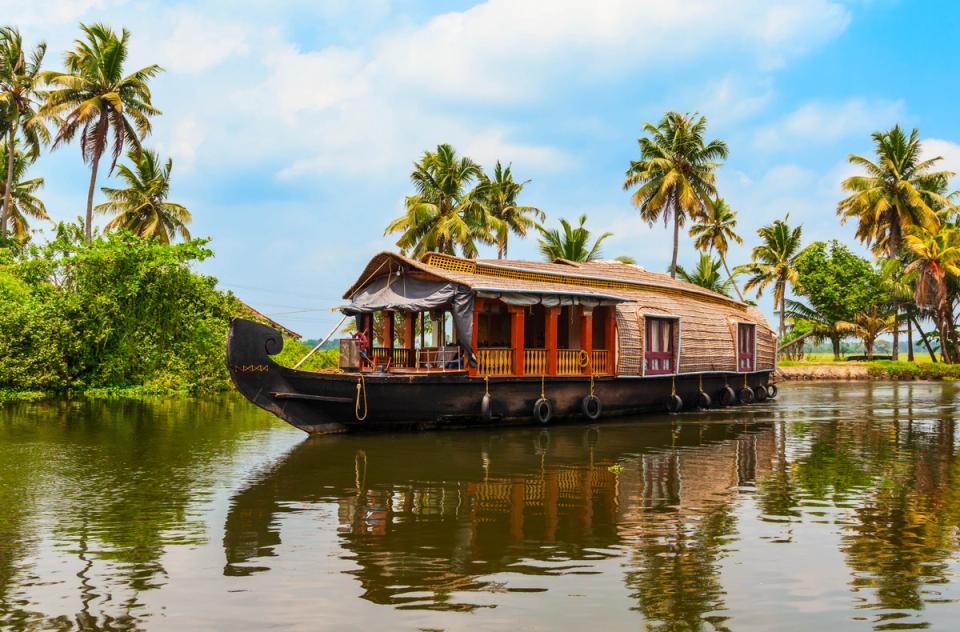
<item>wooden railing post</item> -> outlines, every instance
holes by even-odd
[[[589,376],[593,372],[592,359],[593,342],[592,338],[593,334],[593,315],[592,308],[584,307],[582,312],[580,336],[581,342],[581,349],[586,353],[587,361],[586,365],[582,371]]]
[[[558,365],[558,320],[560,312],[560,306],[545,308],[545,344],[547,352],[547,360],[546,375],[557,375]]]
[[[616,306],[609,306],[605,315],[604,328],[604,339],[605,347],[608,353],[607,368],[609,374],[613,375],[617,373],[616,336]]]
[[[525,309],[521,306],[508,306],[508,311],[511,316],[511,338],[512,360],[512,371],[514,375],[524,375],[524,325]]]

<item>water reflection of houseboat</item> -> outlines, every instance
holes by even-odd
[[[621,262],[550,262],[467,260],[432,252],[419,261],[390,252],[374,256],[357,281],[346,291],[343,313],[357,317],[357,337],[342,341],[341,373],[316,373],[283,368],[268,358],[282,349],[281,335],[269,326],[238,319],[232,323],[228,344],[229,367],[235,385],[249,400],[313,435],[343,431],[358,427],[468,425],[625,415],[652,410],[753,402],[776,394],[767,379],[774,368],[776,338],[760,312],[754,307],[688,283]]]
[[[305,503],[336,504],[341,543],[359,567],[354,573],[364,588],[364,598],[377,603],[402,603],[409,591],[427,591],[431,596],[416,601],[422,607],[456,607],[439,596],[449,592],[489,589],[489,575],[506,571],[535,575],[560,571],[530,562],[582,557],[585,551],[607,550],[642,535],[668,513],[682,520],[731,500],[739,485],[750,484],[768,466],[773,450],[773,433],[768,425],[695,424],[678,427],[667,424],[616,424],[595,428],[558,427],[549,431],[507,430],[495,436],[464,433],[409,437],[348,437],[302,443],[271,470],[235,497],[225,526],[226,573],[241,575],[265,570],[282,535],[277,516]]]

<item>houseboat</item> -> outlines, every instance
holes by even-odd
[[[282,335],[270,326],[244,319],[233,319],[227,343],[229,372],[236,387],[248,400],[312,435],[361,429],[412,428],[518,423],[551,424],[560,420],[587,419],[752,403],[775,397],[778,389],[769,380],[775,366],[777,337],[757,308],[709,290],[619,261],[576,262],[560,259],[551,262],[469,259],[431,252],[419,260],[386,251],[375,256],[344,295],[343,313],[356,318],[356,332],[340,341],[340,370],[325,372],[302,371],[278,365],[269,358],[282,350]]]

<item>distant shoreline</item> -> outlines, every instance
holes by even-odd
[[[794,364],[777,367],[776,376],[779,381],[902,381],[922,380],[949,381],[960,381],[960,365],[937,363],[917,364],[905,362],[881,361],[872,362],[833,362],[802,364]]]

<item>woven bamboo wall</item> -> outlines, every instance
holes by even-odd
[[[623,303],[616,306],[617,331],[617,373],[623,375],[640,375],[643,356],[641,333],[642,327],[637,318],[636,303]]]

